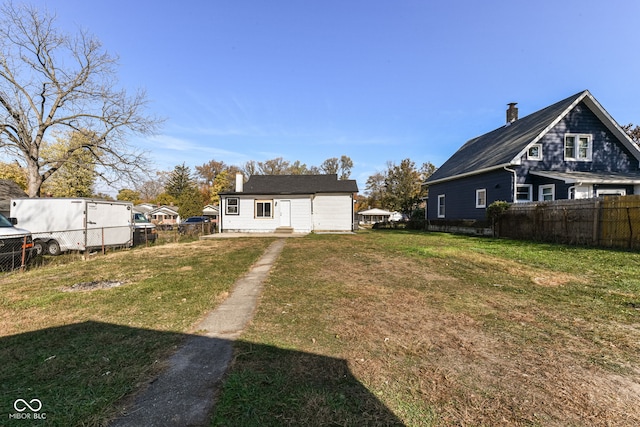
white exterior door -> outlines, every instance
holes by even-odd
[[[280,227],[291,227],[291,200],[279,200],[280,208]]]

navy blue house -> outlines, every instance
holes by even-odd
[[[488,133],[468,141],[424,182],[428,187],[427,219],[434,222],[481,221],[486,220],[486,207],[498,200],[512,203],[576,198],[588,198],[611,194],[623,195],[640,194],[640,150],[615,121],[589,92],[586,90],[518,120],[516,104],[510,104],[507,113],[507,124]]]

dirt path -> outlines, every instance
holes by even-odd
[[[229,297],[194,328],[201,334],[189,337],[181,348],[170,358],[167,369],[133,400],[132,404],[124,410],[122,416],[110,423],[110,427],[136,427],[144,425],[181,426],[198,426],[209,425],[209,420],[213,407],[216,389],[230,362],[233,351],[233,340],[238,337],[247,323],[252,319],[264,281],[268,275],[273,264],[284,247],[285,239],[280,239],[270,245],[260,259],[251,267],[250,271],[235,284]]]

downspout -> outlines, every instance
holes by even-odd
[[[510,169],[506,166],[503,167],[505,171],[513,173],[512,190],[512,198],[511,203],[515,203],[516,202],[517,192],[517,174],[515,170]]]
[[[223,226],[223,216],[225,199],[221,196],[220,199],[219,205],[218,224],[218,233],[222,234]]]

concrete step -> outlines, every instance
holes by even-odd
[[[275,230],[276,233],[293,233],[294,230],[293,227],[277,227]]]

